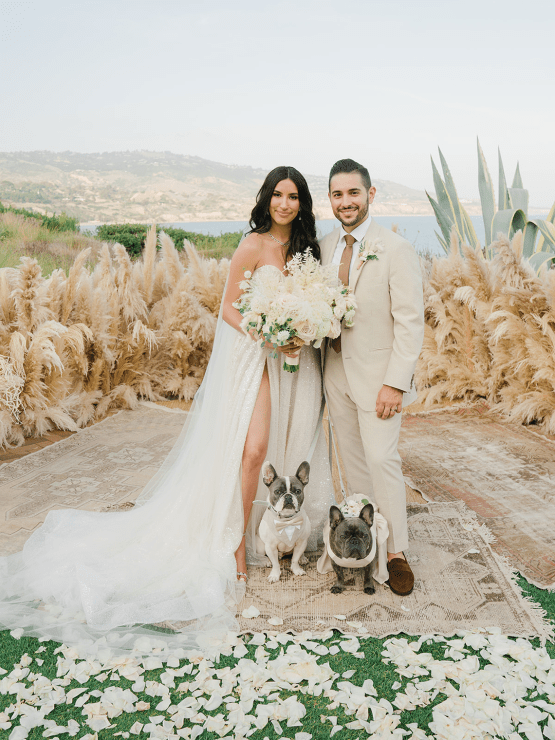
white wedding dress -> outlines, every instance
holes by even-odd
[[[242,536],[241,461],[245,440],[265,364],[269,372],[271,392],[271,430],[267,456],[279,473],[293,475],[308,453],[319,418],[322,385],[318,350],[306,346],[301,349],[299,372],[292,374],[282,371],[283,357],[272,358],[269,351],[224,323],[220,316],[210,363],[183,430],[162,467],[146,487],[132,510],[110,514],[65,509],[49,513],[43,525],[31,535],[22,552],[0,559],[0,628],[23,628],[26,634],[54,639],[92,653],[108,648],[115,655],[131,649],[146,655],[153,650],[195,647],[236,628],[236,607],[245,587],[237,582],[234,554]],[[313,528],[309,549],[317,547],[334,496],[324,435],[320,435],[311,463],[310,481],[305,492],[305,506]],[[247,547],[252,550],[253,532],[265,509],[255,504],[248,529]],[[256,270],[253,279],[264,270],[273,270],[278,281],[284,277],[277,267],[268,264]],[[168,623],[178,630],[162,632],[151,624]],[[267,490],[261,482],[256,498],[266,500]],[[249,552],[250,563],[257,559]]]

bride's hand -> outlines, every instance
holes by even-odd
[[[294,356],[299,352],[300,348],[296,342],[293,341],[281,346],[279,346],[276,348],[278,352],[282,353],[288,356]]]
[[[248,331],[248,334],[252,340],[256,342],[261,346],[261,338],[259,334],[253,330],[252,329]],[[273,344],[269,343],[265,341],[263,347],[264,349],[268,349],[272,350],[275,349]]]

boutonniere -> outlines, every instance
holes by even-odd
[[[382,252],[384,248],[383,244],[380,240],[376,240],[367,244],[361,243],[359,250],[359,261],[358,269],[360,269],[364,263],[370,260],[375,260],[379,259],[377,254]]]

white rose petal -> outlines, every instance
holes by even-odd
[[[16,726],[10,734],[9,740],[26,740],[27,736],[28,736],[29,730],[25,728],[21,726]],[[15,638],[18,639],[20,638]]]
[[[282,618],[276,617],[272,617],[267,620],[270,625],[277,626],[281,625],[284,623]]]
[[[111,723],[106,716],[95,716],[85,721],[93,731],[98,732],[109,727]]]
[[[247,619],[251,619],[256,618],[260,615],[260,611],[253,605],[252,605],[246,609],[243,610],[242,613],[243,618]]]
[[[266,640],[266,635],[263,633],[254,633],[253,637],[252,638],[249,643],[249,644],[261,646],[265,644]]]

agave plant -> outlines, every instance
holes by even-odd
[[[527,259],[535,270],[539,270],[544,263],[555,258],[555,202],[545,220],[532,220],[528,218],[529,193],[523,186],[518,163],[511,187],[507,187],[503,163],[499,152],[499,198],[496,206],[493,183],[483,152],[477,141],[479,174],[478,180],[485,234],[484,256],[489,259],[493,256],[491,245],[500,233],[511,238],[519,230],[523,232],[522,256]],[[439,155],[444,178],[442,178],[432,158],[433,177],[437,201],[427,193],[442,234],[435,233],[445,251],[449,253],[450,236],[454,228],[461,243],[465,243],[476,249],[480,244],[469,215],[459,200],[454,182],[445,158],[439,149]]]

